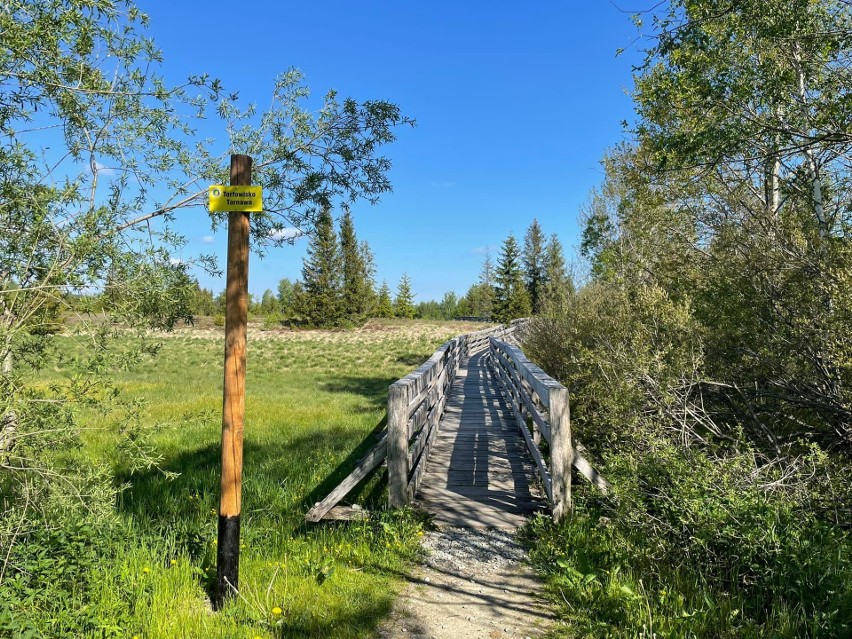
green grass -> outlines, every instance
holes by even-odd
[[[97,557],[87,564],[86,588],[44,615],[39,629],[45,637],[60,636],[68,609],[84,607],[97,622],[88,621],[86,636],[142,638],[367,637],[388,612],[399,585],[399,576],[418,553],[422,522],[410,512],[385,511],[385,483],[380,475],[359,488],[355,499],[376,513],[366,522],[305,525],[304,513],[351,471],[355,461],[373,444],[384,419],[387,386],[427,358],[441,342],[471,327],[455,323],[375,322],[360,331],[251,333],[248,350],[240,595],[219,612],[212,612],[209,597],[215,574],[215,545],[219,483],[223,341],[218,332],[186,329],[164,338],[158,355],[117,374],[123,399],[141,401],[141,419],[154,430],[151,441],[161,460],[158,467],[130,472],[117,457],[114,416],[86,415],[83,448],[65,453],[76,464],[112,463],[121,490],[116,506],[114,535],[80,533]],[[71,337],[59,338],[65,353],[80,348]],[[60,365],[43,374],[45,382],[64,373]]]

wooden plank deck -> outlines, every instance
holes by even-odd
[[[462,364],[451,387],[437,437],[429,456],[425,474],[416,498],[418,505],[435,516],[436,522],[461,527],[513,530],[522,525],[530,514],[546,507],[546,503],[537,494],[534,483],[535,471],[523,440],[519,435],[512,412],[487,369],[484,359],[486,352],[480,352]]]

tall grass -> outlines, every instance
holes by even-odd
[[[409,512],[386,512],[383,479],[380,475],[359,488],[354,498],[375,513],[368,521],[306,525],[303,514],[353,468],[355,460],[373,445],[384,418],[387,386],[421,362],[443,341],[469,328],[456,323],[374,322],[361,330],[344,332],[250,333],[248,354],[240,594],[220,612],[212,612],[209,595],[214,580],[221,421],[222,341],[219,332],[186,329],[164,338],[158,355],[117,374],[123,398],[151,430],[150,444],[161,460],[155,468],[124,468],[116,451],[117,414],[84,414],[83,447],[56,453],[77,467],[109,466],[120,489],[113,513],[96,521],[29,538],[26,546],[18,544],[12,563],[31,568],[19,574],[18,589],[0,600],[0,621],[38,637],[132,637],[158,639],[228,637],[366,637],[390,608],[401,572],[416,555],[423,522]],[[62,354],[71,355],[81,346],[69,337],[60,338]],[[60,362],[44,373],[42,384],[65,373]]]

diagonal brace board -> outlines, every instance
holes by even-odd
[[[326,516],[354,487],[385,460],[387,453],[387,433],[385,433],[379,441],[358,464],[354,470],[324,499],[316,504],[305,516],[306,521],[314,523],[318,522]]]

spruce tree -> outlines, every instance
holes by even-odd
[[[536,314],[541,313],[544,294],[544,287],[546,275],[545,271],[546,267],[545,240],[540,224],[535,218],[530,225],[525,235],[523,253],[524,280],[530,299],[532,312]]]
[[[415,308],[413,304],[414,296],[411,290],[411,283],[408,274],[404,273],[398,285],[396,297],[394,301],[394,312],[396,317],[410,319],[415,317]]]
[[[390,288],[387,283],[387,281],[383,281],[378,293],[376,305],[375,316],[383,318],[392,318],[394,315],[394,311]]]
[[[495,295],[494,282],[494,266],[490,253],[486,248],[486,251],[481,270],[478,285],[475,292],[475,300],[472,299],[475,310],[474,315],[480,317],[491,318],[493,311],[493,307]]]
[[[543,309],[561,309],[566,299],[574,292],[573,282],[567,272],[562,246],[556,234],[552,234],[546,248],[545,255],[545,279],[543,299]]]
[[[340,222],[340,240],[342,267],[342,288],[341,311],[342,316],[345,320],[358,324],[362,323],[366,319],[372,300],[372,276],[368,272],[368,264],[366,260],[370,260],[369,268],[372,268],[372,255],[366,243],[359,244],[355,232],[354,225],[350,212],[346,210]]]
[[[339,247],[330,210],[326,208],[320,215],[313,235],[307,249],[307,255],[303,262],[302,274],[303,292],[300,301],[300,311],[303,320],[314,326],[333,326],[338,324],[341,318],[341,260]]]
[[[377,302],[377,298],[375,288],[375,276],[376,270],[374,256],[372,251],[366,241],[362,241],[360,246],[361,258],[364,269],[363,273],[364,277],[363,282],[363,307],[365,317],[370,317],[375,311]]]
[[[460,303],[464,303],[463,308],[459,310],[459,314],[488,319],[492,317],[495,294],[494,283],[494,268],[490,253],[486,250],[478,282],[470,287]]]
[[[511,233],[502,245],[500,259],[495,273],[496,291],[493,319],[501,323],[507,323],[514,319],[529,316],[531,309],[529,296],[524,282],[521,264],[521,256],[517,241]]]

